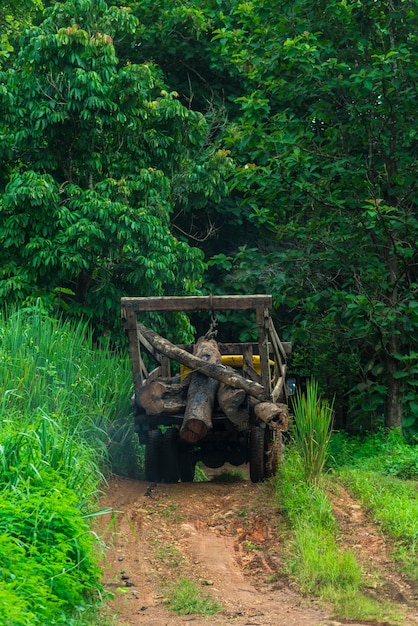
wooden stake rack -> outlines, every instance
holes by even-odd
[[[244,389],[246,393],[260,401],[285,402],[287,397],[285,381],[287,355],[291,349],[290,344],[282,343],[274,327],[270,314],[273,298],[269,295],[258,295],[241,295],[203,296],[125,297],[121,299],[121,309],[129,342],[135,394],[138,398],[144,381],[167,379],[171,377],[171,360],[176,361],[193,370],[198,369],[204,374],[234,388]],[[143,312],[184,311],[210,311],[214,313],[224,310],[255,310],[258,338],[258,343],[238,343],[218,344],[221,355],[243,355],[242,376],[238,375],[234,369],[220,364],[212,363],[202,363],[197,356],[190,354],[192,347],[173,344],[139,322],[136,315]],[[154,371],[148,372],[141,355],[142,348],[152,355],[159,365]],[[259,356],[261,374],[257,373],[253,366],[253,355]],[[271,360],[275,364],[271,368]]]

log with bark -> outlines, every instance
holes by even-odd
[[[226,384],[234,388],[243,389],[249,395],[253,397],[258,398],[266,393],[265,388],[260,384],[254,381],[246,379],[238,374],[233,368],[217,363],[206,361],[195,354],[191,354],[175,345],[138,322],[137,325],[140,332],[160,353],[180,363],[193,370],[197,370],[205,376]]]
[[[271,424],[281,431],[287,431],[289,423],[288,418],[288,409],[287,404],[270,402],[258,402],[254,399],[250,399],[251,410],[255,417],[267,424]]]
[[[187,380],[183,383],[175,383],[170,380],[159,379],[151,382],[145,382],[140,389],[136,399],[137,403],[144,409],[146,414],[151,415],[155,414],[157,415],[165,413],[172,415],[179,413],[183,413],[186,406],[186,401],[188,385],[189,381]]]
[[[229,386],[224,383],[220,383],[217,396],[220,409],[233,424],[237,426],[238,430],[245,430],[249,424],[249,410],[248,397],[243,389],[235,389]]]
[[[180,431],[180,438],[189,443],[196,443],[202,439],[212,427],[212,413],[217,390],[219,385],[218,381],[203,374],[199,371],[194,370],[189,376],[190,380],[187,396],[187,402],[182,425]],[[217,364],[221,364],[221,356],[216,341],[212,339],[208,340],[202,336],[197,342],[194,349],[194,355],[200,359],[203,363]]]

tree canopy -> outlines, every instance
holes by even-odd
[[[59,300],[73,311],[93,312],[104,329],[112,324],[120,295],[183,294],[199,290],[273,293],[281,329],[295,344],[294,371],[316,376],[331,395],[335,392],[342,425],[363,414],[384,415],[387,427],[402,424],[413,432],[418,423],[416,334],[418,329],[417,272],[417,122],[415,111],[418,18],[414,1],[405,0],[284,1],[192,0],[128,2],[123,6],[104,1],[71,0],[39,4],[31,24],[21,23],[21,39],[14,38],[1,77],[0,151],[3,165],[0,182],[1,295],[7,301],[25,302],[38,295]],[[12,2],[8,12],[20,21]]]
[[[41,295],[53,294],[108,324],[117,317],[120,295],[136,293],[193,293],[200,281],[202,272],[202,253],[170,230],[170,216],[192,202],[203,209],[209,198],[219,199],[226,191],[224,177],[229,169],[228,154],[210,143],[207,124],[203,115],[183,106],[175,93],[166,86],[160,71],[152,62],[121,62],[117,55],[118,42],[135,35],[139,22],[126,7],[117,8],[102,1],[53,3],[46,11],[40,24],[25,31],[22,35],[13,66],[2,74],[2,104],[1,153],[4,166],[4,189],[1,199],[2,264],[0,289],[3,299],[23,301]]]
[[[242,251],[238,258],[241,273],[245,257],[249,273],[254,266],[254,255],[265,265],[263,282],[297,320],[301,341],[318,341],[321,332],[328,342],[333,335],[334,351],[328,355],[335,360],[343,345],[355,346],[363,369],[351,379],[366,395],[375,390],[373,408],[386,399],[386,425],[400,424],[403,401],[407,400],[411,422],[417,418],[415,383],[417,353],[413,342],[417,329],[417,253],[415,243],[417,235],[417,122],[411,95],[415,90],[417,57],[416,16],[411,2],[296,2],[239,4],[224,20],[224,25],[217,30],[218,52],[243,78],[247,92],[238,98],[242,110],[225,141],[241,164],[233,177],[252,216],[270,235],[270,243],[266,237],[267,254],[260,257],[258,248]]]

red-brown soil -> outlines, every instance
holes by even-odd
[[[114,599],[108,602],[108,614],[118,626],[143,625],[166,626],[188,624],[195,626],[214,624],[228,625],[293,626],[336,626],[340,624],[378,624],[374,622],[343,621],[333,617],[331,608],[320,605],[317,600],[302,596],[284,574],[281,557],[286,539],[284,527],[269,483],[255,485],[248,481],[229,483],[205,482],[151,485],[145,482],[115,477],[110,480],[102,500],[102,507],[112,507],[114,514],[101,519],[99,531],[107,546],[103,564],[105,588],[112,592]],[[376,597],[396,601],[405,615],[404,626],[418,625],[418,591],[399,574],[390,556],[390,547],[359,506],[345,491],[339,491],[332,499],[341,528],[340,541],[358,554],[366,572],[370,593]],[[166,605],[167,583],[184,578],[194,581],[202,590],[223,605],[221,612],[210,616],[194,615],[176,616]]]

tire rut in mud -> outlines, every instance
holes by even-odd
[[[269,483],[255,485],[248,481],[232,483],[200,482],[196,483],[156,484],[115,477],[110,482],[101,504],[116,511],[107,526],[101,519],[99,532],[108,547],[103,562],[105,588],[113,592],[114,598],[109,604],[109,615],[117,614],[117,626],[136,624],[161,626],[191,623],[198,624],[275,625],[285,622],[287,626],[323,626],[340,624],[314,600],[302,597],[282,573],[281,555],[284,533]],[[169,585],[184,578],[192,581],[223,606],[219,614],[207,616],[177,616],[167,608],[165,601]]]

